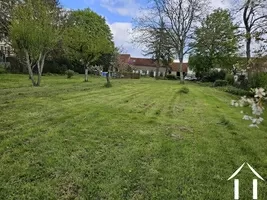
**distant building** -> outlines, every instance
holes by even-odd
[[[131,57],[131,55],[129,54],[120,54],[119,58],[120,60],[120,62],[127,64],[132,67],[133,71],[134,72],[139,73],[142,75],[149,75],[152,71],[155,77],[157,66],[155,60],[147,58],[139,58]],[[179,63],[174,62],[167,68],[164,66],[159,67],[159,73],[163,75],[168,74],[179,75],[180,71],[180,68]],[[188,72],[188,63],[184,63],[183,66],[183,72],[186,73]]]

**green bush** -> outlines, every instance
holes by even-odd
[[[225,80],[216,80],[213,85],[215,87],[220,87],[227,86],[228,82]]]
[[[158,80],[166,80],[166,78],[164,77],[159,76],[157,79]]]
[[[189,92],[189,88],[184,86],[185,87],[183,87],[178,91],[181,95],[183,93],[184,94],[188,94]]]
[[[240,96],[249,96],[247,97],[254,96],[252,95],[254,94],[249,91],[238,88],[231,86],[227,87],[225,90],[225,92],[229,92],[228,93]]]
[[[1,65],[0,66],[0,74],[4,74],[7,73],[5,66]]]
[[[234,75],[230,74],[227,74],[225,78],[225,80],[229,83],[227,84],[234,85],[235,82]]]
[[[232,85],[234,86],[241,89],[246,90],[250,90],[249,84],[248,80],[245,75],[239,75],[238,78],[238,82],[236,82]]]
[[[177,80],[177,76],[170,74],[168,75],[166,75],[166,79],[169,80]]]
[[[152,71],[149,72],[149,77],[154,77],[154,72]]]
[[[267,89],[267,74],[265,73],[255,73],[251,75],[248,82],[249,88],[257,88],[261,87]]]
[[[207,73],[201,74],[202,78],[201,79],[202,82],[215,82],[217,80],[224,80],[226,75],[226,72],[222,70],[221,71],[215,70],[211,70],[211,71]]]
[[[65,72],[67,76],[67,78],[70,78],[75,75],[75,72],[72,70],[68,70]]]

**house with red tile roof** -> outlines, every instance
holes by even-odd
[[[157,65],[155,61],[155,60],[147,58],[141,58],[131,57],[131,55],[129,54],[120,54],[119,58],[121,62],[127,64],[131,66],[134,72],[137,72],[142,74],[143,75],[148,75],[152,70],[155,76]],[[159,73],[165,75],[165,73],[176,75],[179,75],[180,71],[180,63],[176,63],[176,62],[171,64],[169,69],[165,69],[167,68],[162,66],[159,68]],[[183,72],[186,73],[188,72],[188,63],[184,63],[183,66]]]

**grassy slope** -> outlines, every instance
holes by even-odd
[[[44,77],[41,88],[32,88],[26,75],[0,75],[0,199],[161,199],[233,199],[233,182],[225,180],[244,162],[249,162],[263,177],[267,178],[267,123],[262,124],[260,129],[248,129],[249,122],[242,120],[241,109],[229,107],[229,102],[234,97],[212,88],[198,86],[193,84],[188,85],[191,93],[181,95],[177,93],[181,86],[177,83],[172,81],[156,81],[151,79],[131,80],[113,80],[113,88],[103,88],[104,80],[95,78],[88,83],[83,83],[81,76],[68,80],[63,77]],[[240,176],[242,199],[252,199],[252,181],[247,168]],[[259,189],[260,199],[267,199],[267,186],[261,183]],[[219,125],[223,115],[229,121],[231,125]]]

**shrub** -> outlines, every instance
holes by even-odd
[[[250,76],[252,77],[250,77],[248,82],[249,88],[257,88],[261,87],[263,88],[267,88],[267,74],[265,73],[255,73]]]
[[[249,85],[248,80],[245,75],[239,75],[238,78],[238,82],[235,82],[234,85],[236,87],[244,90],[248,90],[250,89]]]
[[[201,81],[206,82],[215,82],[217,80],[224,80],[226,75],[226,72],[222,70],[221,71],[215,70],[213,70],[209,72],[204,74],[201,80]]]
[[[233,85],[235,82],[234,75],[230,74],[227,74],[225,78],[225,80],[229,83],[227,84]]]
[[[166,78],[164,77],[159,76],[157,79],[158,80],[166,80]]]
[[[215,87],[220,87],[227,86],[228,82],[225,80],[216,80],[213,85]]]
[[[68,70],[65,72],[67,76],[67,78],[72,78],[70,77],[74,76],[75,72],[72,70]]]
[[[152,71],[150,71],[149,74],[150,77],[154,77],[154,72]]]
[[[5,66],[1,65],[0,66],[0,74],[4,74],[7,73]]]
[[[251,92],[238,88],[231,86],[230,86],[226,88],[225,91],[226,92],[236,95],[241,96],[253,96],[253,94]]]
[[[189,88],[184,86],[185,87],[183,87],[178,91],[181,95],[183,93],[184,94],[188,94],[189,92]]]
[[[169,80],[177,80],[177,76],[170,74],[168,75],[166,75],[166,79]]]

